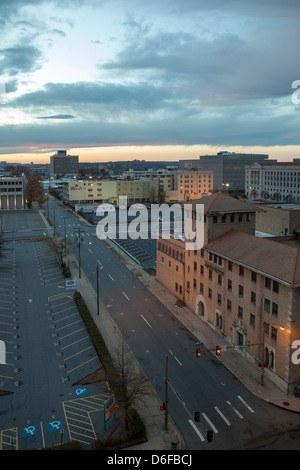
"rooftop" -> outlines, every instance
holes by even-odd
[[[204,204],[204,213],[207,214],[217,213],[224,214],[222,213],[245,212],[259,212],[260,208],[249,203],[240,200],[230,196],[224,193],[218,192],[201,198],[196,200],[190,201],[194,209],[197,204]]]
[[[269,239],[266,239],[234,230],[232,230],[208,243],[204,248],[225,258],[232,261],[280,281],[292,287],[300,287],[300,263],[299,248]]]

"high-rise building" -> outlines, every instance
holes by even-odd
[[[65,176],[72,176],[78,174],[78,156],[67,155],[66,150],[58,150],[55,155],[50,157],[50,177],[59,178]]]
[[[213,189],[218,190],[237,191],[244,192],[245,188],[245,168],[255,162],[261,162],[269,159],[268,155],[262,154],[248,154],[223,151],[213,155],[204,155],[199,157],[199,160],[179,160],[179,168],[196,169],[203,171],[214,171],[213,180]]]

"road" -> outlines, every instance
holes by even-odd
[[[102,267],[100,274],[100,297],[140,364],[150,377],[160,398],[163,402],[165,395],[166,355],[169,359],[169,411],[185,439],[187,449],[214,449],[299,448],[299,419],[297,415],[276,408],[251,394],[218,360],[212,352],[208,351],[201,354],[201,359],[197,359],[195,355],[197,340],[139,281],[95,235],[95,227],[85,225],[68,213],[56,203],[51,201],[50,205],[53,209],[55,203],[56,220],[66,216],[66,235],[69,240],[74,240],[76,230],[79,226],[83,232],[80,248],[82,269],[96,290],[96,271],[97,265]],[[214,438],[212,443],[206,443],[206,433],[208,429],[214,430]],[[193,421],[194,411],[200,411],[200,421],[196,426]],[[74,242],[70,246],[78,258],[78,248]],[[63,235],[63,225],[56,228]]]

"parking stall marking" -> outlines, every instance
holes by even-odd
[[[96,435],[93,423],[91,417],[91,413],[98,411],[103,410],[105,401],[112,395],[110,394],[100,394],[86,398],[87,397],[77,398],[63,402],[63,406],[65,418],[67,425],[70,441],[74,440],[89,444],[92,441],[96,439]]]

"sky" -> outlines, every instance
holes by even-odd
[[[150,0],[46,0],[0,0],[0,161],[47,163],[57,149],[66,149],[70,155],[79,155],[79,161],[144,160],[178,160],[226,150],[247,153],[263,153],[282,161],[300,157],[300,67],[299,58],[300,30],[299,26],[300,0]]]

